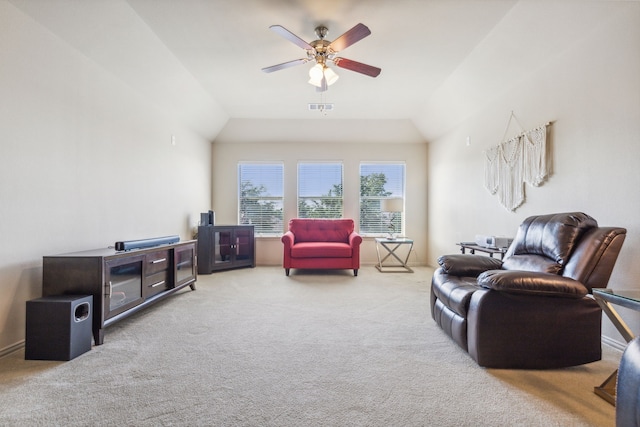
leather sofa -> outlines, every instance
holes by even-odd
[[[283,264],[287,277],[291,268],[300,269],[353,269],[354,276],[357,276],[360,263],[360,246],[363,238],[354,229],[354,221],[350,219],[306,219],[296,218],[289,221],[288,231],[281,238],[284,245]]]
[[[520,226],[512,244],[502,260],[480,255],[462,254],[440,256],[439,267],[433,274],[431,286],[431,314],[436,323],[481,366],[491,368],[543,369],[573,366],[601,360],[601,310],[590,294],[592,287],[605,288],[607,284],[626,235],[626,229],[617,227],[599,227],[595,219],[583,213],[573,212],[528,217]]]

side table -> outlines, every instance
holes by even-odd
[[[471,254],[475,254],[475,251],[483,252],[488,253],[491,258],[495,254],[500,254],[502,260],[508,248],[490,248],[478,245],[472,242],[461,242],[455,244],[461,247],[461,253],[464,254],[468,248]]]
[[[634,339],[634,335],[627,325],[613,307],[612,304],[628,308],[633,310],[640,311],[640,290],[619,290],[603,288],[593,288],[592,293],[594,298],[604,312],[627,342],[629,342]],[[596,394],[615,406],[615,398],[617,378],[617,369],[599,386],[593,388]]]
[[[376,249],[378,260],[376,267],[380,272],[400,272],[413,273],[413,271],[407,264],[411,252],[413,247],[413,240],[406,238],[376,238]],[[396,254],[396,250],[405,245],[409,246],[404,259]],[[384,264],[389,257],[393,257],[397,262],[392,264]],[[381,259],[380,247],[384,248],[386,254]]]

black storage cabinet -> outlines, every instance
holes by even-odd
[[[26,327],[25,360],[53,360],[66,361],[71,360],[91,349],[92,332],[93,299],[91,295],[61,295],[57,296],[49,296],[27,301],[26,310]]]

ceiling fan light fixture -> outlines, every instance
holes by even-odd
[[[324,76],[329,86],[336,82],[339,78],[339,76],[330,68],[325,66],[324,71]]]
[[[339,77],[334,71],[323,64],[318,63],[309,70],[309,74],[310,78],[308,82],[316,87],[318,92],[323,92],[327,90],[329,85],[331,85],[337,81]]]
[[[326,91],[328,87],[337,81],[339,77],[333,70],[327,67],[326,62],[331,61],[336,66],[372,77],[376,77],[382,72],[380,68],[335,56],[341,51],[371,34],[370,29],[363,24],[359,23],[340,36],[332,42],[325,40],[328,29],[323,26],[316,27],[316,33],[319,39],[308,43],[279,24],[268,27],[274,32],[305,50],[307,57],[267,67],[262,68],[263,72],[268,73],[311,61],[316,63],[309,71],[309,79],[308,83],[316,87],[318,92]]]
[[[322,81],[324,77],[323,69],[323,65],[321,64],[315,64],[309,71],[309,76],[310,78],[309,83],[317,87],[321,87],[322,85]]]
[[[324,92],[328,90],[328,87],[326,83],[326,79],[323,79],[323,83],[319,86],[316,87],[316,92],[320,93]]]

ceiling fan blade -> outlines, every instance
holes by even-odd
[[[331,43],[330,42],[329,48],[335,52],[339,52],[371,34],[371,32],[368,27],[361,23],[360,23],[355,26],[343,34]]]
[[[333,61],[336,66],[363,74],[373,77],[376,77],[380,74],[381,70],[380,68],[365,64],[359,62],[344,58],[335,58]]]
[[[311,45],[282,26],[280,25],[273,25],[269,27],[269,28],[276,33],[295,44],[300,47],[306,50],[312,50],[313,48]]]
[[[269,73],[301,64],[307,63],[309,59],[303,58],[283,63],[267,67],[262,68],[262,72]]]

